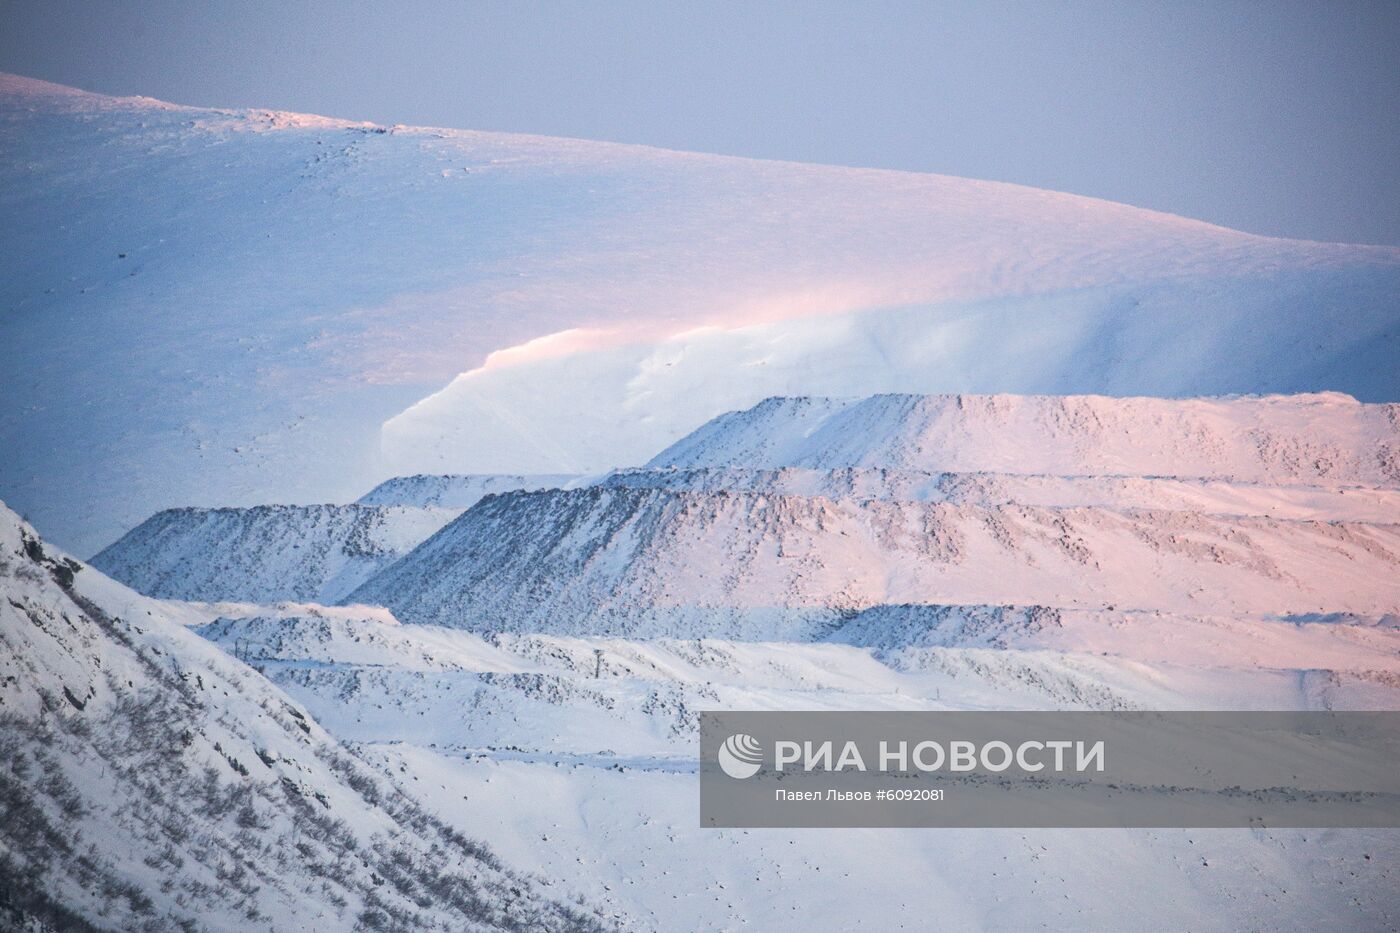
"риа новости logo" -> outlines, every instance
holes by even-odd
[[[762,763],[762,748],[759,742],[751,735],[740,733],[729,736],[720,747],[717,754],[718,763],[725,774],[732,778],[743,779],[751,777],[758,772]]]

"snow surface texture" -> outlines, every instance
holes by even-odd
[[[530,476],[512,475],[419,475],[389,478],[357,501],[362,504],[426,508],[433,507],[463,510],[469,508],[486,495],[517,490],[534,490],[566,486],[582,478],[568,474]]]
[[[622,472],[580,489],[509,493],[485,500],[349,595],[348,601],[383,604],[404,621],[494,631],[805,640],[822,637],[859,612],[886,605],[1019,604],[1083,610],[1112,607],[1167,613],[1392,613],[1400,610],[1400,459],[1400,405],[1368,405],[1331,393],[1318,396],[1169,400],[1107,397],[877,396],[862,400],[776,399],[713,420],[654,459],[649,470]]]
[[[396,560],[459,514],[459,509],[358,505],[262,506],[244,509],[170,509],[154,515],[93,558],[92,565],[146,595],[178,600],[271,602],[287,600],[333,602],[346,595],[379,570]]]
[[[1368,401],[1400,400],[1400,250],[1272,240],[1117,204],[1009,185],[929,175],[755,161],[572,140],[364,124],[281,112],[195,109],[141,98],[108,98],[17,77],[0,78],[0,343],[9,351],[0,378],[0,492],[62,545],[91,554],[160,508],[347,500],[391,475],[417,473],[589,473],[640,462],[716,414],[777,394],[974,391],[1179,395],[1335,389]]]
[[[483,497],[504,491],[545,489],[581,480],[575,476],[417,475],[386,480],[354,504],[206,509],[191,508],[169,509],[154,515],[93,557],[93,565],[142,593],[167,599],[212,602],[338,601]]]
[[[873,501],[859,502],[744,493],[704,495],[656,490],[593,490],[510,494],[484,502],[352,593],[347,600],[389,606],[403,621],[510,631],[806,640],[848,612],[886,603],[1033,603],[1082,608],[1119,604],[1170,611],[1400,612],[1400,525],[1302,521],[1161,511],[1116,512],[1099,508],[981,507]]]
[[[988,506],[1016,504],[1051,507],[1100,506],[1114,510],[1159,509],[1202,512],[1217,515],[1251,515],[1303,519],[1393,522],[1400,514],[1400,488],[1351,485],[1272,484],[1155,476],[1021,474],[986,472],[933,472],[876,467],[748,469],[710,468],[618,471],[599,479],[598,486],[669,489],[699,492],[757,492],[810,497],[919,501]]]
[[[890,607],[854,618],[825,645],[710,640],[571,638],[534,634],[480,636],[454,629],[399,624],[352,609],[287,611],[208,622],[199,633],[242,655],[450,821],[491,824],[510,857],[651,928],[667,930],[787,929],[816,913],[830,929],[923,929],[932,917],[950,929],[1140,929],[1145,914],[1154,928],[1209,930],[1288,928],[1387,929],[1400,915],[1396,884],[1400,841],[1389,831],[717,831],[697,828],[695,816],[695,718],[701,709],[1400,709],[1400,621],[1394,618],[1201,616],[1000,606]]]
[[[716,466],[841,468],[858,467],[931,471],[998,471],[1021,474],[1132,476],[1225,479],[1257,483],[1340,483],[1400,486],[1400,404],[1363,404],[1344,394],[1186,399],[1020,396],[935,396],[879,395],[860,399],[772,398],[748,410],[721,415],[652,459],[651,468]]]
[[[137,595],[45,545],[29,527],[0,503],[0,753],[0,928],[21,930],[603,929],[598,917],[555,902],[544,881],[506,870],[488,849],[441,822],[323,730],[313,717],[260,675],[167,617],[164,604]]]

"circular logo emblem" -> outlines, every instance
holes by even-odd
[[[761,744],[751,735],[739,733],[727,738],[718,750],[717,759],[722,771],[732,778],[739,779],[748,778],[756,774],[762,765],[763,753]]]

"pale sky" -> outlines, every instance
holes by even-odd
[[[935,172],[1024,183],[1164,210],[1263,234],[1400,245],[1400,2],[1117,2],[581,3],[118,2],[0,0],[0,69],[111,94],[140,94],[193,105],[270,107],[376,121],[572,136],[757,157]]]

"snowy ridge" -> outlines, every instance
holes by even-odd
[[[1044,606],[986,605],[884,605],[854,614],[826,639],[831,642],[891,651],[928,648],[985,648],[1052,651],[1116,657],[1154,664],[1209,669],[1311,669],[1347,673],[1400,688],[1400,615],[1320,614],[1273,615],[1189,615],[1150,611],[1060,609]]]
[[[1400,606],[1400,408],[1325,395],[1179,399],[1017,396],[875,396],[865,399],[777,398],[715,419],[653,460],[649,469],[615,472],[587,488],[491,496],[352,593],[349,600],[387,605],[403,621],[488,631],[805,640],[826,636],[851,613],[888,605],[1013,604],[1096,611],[1107,606],[1174,613],[1390,613]]]
[[[1129,928],[1146,908],[1168,925],[1212,929],[1297,924],[1384,927],[1395,912],[1396,841],[1387,833],[1018,832],[751,834],[697,830],[693,814],[695,717],[699,709],[1400,709],[1400,526],[1394,522],[1395,485],[1361,480],[1383,430],[1373,407],[1346,401],[1328,431],[1297,427],[1320,400],[1270,400],[1269,415],[1248,425],[1264,443],[1227,444],[1237,400],[1225,400],[1216,435],[1170,413],[1197,402],[1171,402],[1143,427],[1142,459],[1118,458],[1119,474],[1019,474],[980,468],[1001,451],[999,431],[974,426],[960,450],[975,472],[922,470],[935,445],[897,419],[868,419],[861,437],[835,434],[826,415],[815,420],[843,456],[878,451],[877,465],[756,467],[749,463],[623,471],[585,487],[490,494],[347,597],[391,608],[180,604],[168,612],[270,680],[448,825],[501,842],[506,857],[644,928],[691,930],[790,925],[793,904],[815,904],[829,916],[886,930],[954,916],[969,927],[1045,924]],[[1060,434],[1019,424],[1041,456],[1096,468],[1106,416],[1064,418]],[[1130,908],[1105,897],[1094,867],[1109,853],[1119,879],[1142,893]],[[777,418],[761,431],[810,455],[812,441]],[[106,601],[126,614],[162,605],[123,590]]]
[[[1394,612],[1400,607],[1400,525],[1297,521],[1250,517],[1225,518],[1188,512],[964,505],[733,493],[701,494],[644,489],[592,488],[572,491],[507,494],[485,500],[350,595],[350,601],[384,604],[403,621],[474,629],[590,634],[804,640],[821,635],[843,612],[888,603],[1018,603],[1087,608],[1112,605],[1186,612]]]
[[[1211,479],[1146,476],[1071,476],[976,472],[925,472],[878,467],[747,469],[732,467],[619,470],[596,481],[600,486],[686,490],[701,493],[737,491],[813,497],[942,502],[983,506],[1018,504],[1051,507],[1098,506],[1114,510],[1149,509],[1193,511],[1219,515],[1254,515],[1296,519],[1392,522],[1400,515],[1400,487],[1376,487],[1345,484],[1326,485],[1245,483]]]
[[[385,502],[476,503],[463,519],[445,508],[367,505],[169,511],[158,514],[97,556],[94,564],[150,596],[208,602],[349,601],[384,603],[411,622],[464,626],[478,631],[544,629],[561,634],[705,635],[754,639],[819,637],[841,612],[887,604],[1032,603],[1067,608],[1110,605],[1167,611],[1388,612],[1400,598],[1384,579],[1394,570],[1400,490],[1394,475],[1400,443],[1395,407],[1326,396],[1179,400],[1066,397],[876,396],[866,400],[772,399],[751,410],[722,416],[657,458],[653,468],[613,472],[584,487],[579,477],[411,476],[389,481],[365,497]],[[1309,561],[1338,574],[1333,581],[1307,569]],[[1176,578],[1197,581],[1194,593],[1175,588]]]
[[[860,399],[772,398],[748,410],[719,416],[649,461],[652,468],[716,466],[838,468],[865,467],[928,471],[996,471],[1014,474],[1090,475],[1219,478],[1258,483],[1349,483],[1400,486],[1400,406],[1363,404],[1338,392],[1313,395],[1183,399],[1064,396],[879,395]]]
[[[459,514],[459,510],[351,504],[208,509],[183,508],[160,511],[92,558],[92,565],[146,595],[176,600],[266,602],[289,600],[334,602],[418,544]]]
[[[353,665],[391,667],[402,670],[479,670],[492,669],[469,660],[475,656],[493,657],[480,637],[460,630],[401,625],[389,612],[363,606],[338,607],[284,604],[276,610],[247,615],[221,616],[205,624],[193,627],[192,631],[235,652],[260,661],[281,660],[333,661]]]
[[[334,739],[300,706],[258,674],[164,616],[161,603],[138,596],[47,547],[11,512],[0,505],[0,579],[7,597],[0,605],[0,814],[1,924],[8,929],[243,930],[251,928],[602,929],[599,918],[555,902],[541,881],[506,870],[487,849],[443,823]]]
[[[432,475],[418,474],[389,478],[356,501],[362,504],[425,508],[468,509],[486,495],[517,490],[534,490],[564,486],[581,478],[572,474],[528,475]]]
[[[587,681],[635,680],[653,685],[682,683],[694,688],[726,683],[749,686],[792,678],[792,685],[813,690],[848,684],[845,678],[874,673],[872,658],[901,668],[936,656],[993,658],[1001,650],[1004,664],[1022,664],[1032,654],[1048,667],[1056,654],[1062,659],[1111,658],[1108,666],[1121,665],[1123,678],[1101,695],[1118,693],[1120,702],[1146,703],[1152,682],[1157,690],[1187,669],[1224,682],[1267,670],[1273,676],[1309,671],[1331,677],[1333,704],[1379,697],[1384,707],[1400,700],[1400,677],[1400,615],[1213,616],[1115,610],[1072,610],[1016,605],[886,605],[851,614],[821,643],[805,644],[679,639],[574,638],[534,633],[497,633],[484,636],[454,628],[401,624],[384,615],[316,607],[272,615],[218,619],[194,631],[246,657],[280,683],[301,669],[365,677],[373,669],[379,679],[409,684],[420,674],[505,674],[517,681],[475,677],[460,681],[480,688],[526,689],[526,674],[574,680],[561,694],[617,685]],[[1016,702],[1094,706],[1090,701],[1032,691]],[[783,655],[790,658],[831,659],[831,663],[796,674],[781,671]],[[1176,703],[1207,704],[1197,684],[1173,697]],[[486,724],[450,724],[445,716],[425,724],[444,733]],[[1132,663],[1158,669],[1158,676],[1129,675]],[[584,730],[571,733],[573,742],[603,741]],[[671,723],[685,740],[693,723]],[[1085,684],[1101,675],[1085,671]]]

